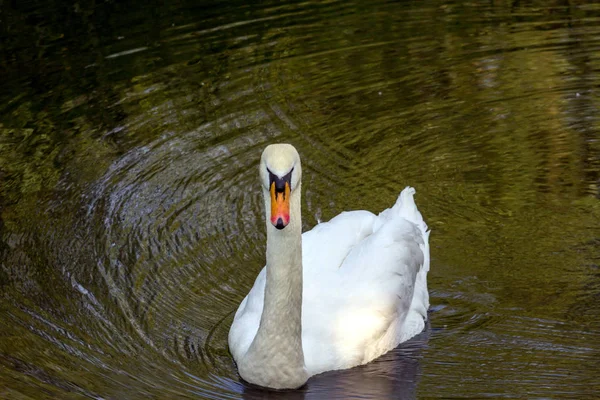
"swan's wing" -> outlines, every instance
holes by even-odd
[[[373,227],[377,217],[370,211],[355,211],[343,212],[327,222],[321,223],[302,235],[302,240],[304,277],[310,281],[325,278],[322,274],[337,273],[345,259],[352,249],[367,237],[373,233]]]
[[[352,246],[335,273],[321,273],[322,278],[311,280],[305,287],[304,293],[305,297],[303,312],[303,342],[306,364],[312,374],[334,367],[345,368],[364,363],[376,357],[422,330],[428,304],[426,285],[422,287],[428,267],[427,229],[411,198],[415,189],[407,188],[401,194],[395,206],[376,217],[371,225],[373,232]]]
[[[428,243],[429,233],[428,228],[416,206],[414,199],[415,190],[411,187],[407,187],[402,191],[393,207],[383,211],[376,219],[373,226],[374,233],[368,237],[356,247],[348,257],[344,267],[346,271],[344,276],[348,279],[360,280],[370,278],[381,281],[377,287],[381,288],[389,286],[394,292],[405,299],[413,299],[411,307],[416,309],[424,318],[429,305],[426,279],[429,268],[429,247]],[[406,283],[410,282],[414,289],[403,296],[404,285],[398,290],[398,282]],[[388,280],[390,274],[397,278]],[[399,306],[404,310],[404,304],[400,303]],[[369,282],[373,284],[378,282]]]

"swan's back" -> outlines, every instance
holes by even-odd
[[[302,341],[306,367],[310,375],[330,370],[348,368],[368,362],[422,331],[429,304],[426,279],[429,268],[429,252],[427,227],[413,200],[414,188],[404,189],[393,207],[384,211],[377,216],[367,211],[345,212],[302,235],[303,276]],[[245,353],[257,332],[264,300],[265,273],[264,268],[257,278],[253,287],[238,309],[230,333],[230,348],[235,358]]]

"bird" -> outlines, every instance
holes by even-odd
[[[363,210],[343,212],[326,222],[318,223],[312,230],[302,233],[301,206],[302,167],[298,151],[290,144],[279,143],[266,146],[261,157],[259,171],[264,202],[266,230],[266,266],[261,270],[248,294],[239,305],[229,332],[228,343],[239,374],[244,381],[268,389],[294,389],[303,386],[310,377],[327,371],[351,368],[371,361],[424,330],[429,304],[427,278],[430,262],[428,228],[414,201],[415,189],[408,186],[402,190],[393,206],[378,214]]]

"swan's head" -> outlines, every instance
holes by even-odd
[[[266,198],[269,199],[270,205],[267,209],[268,216],[273,226],[280,230],[285,228],[290,223],[290,201],[296,190],[300,189],[301,174],[302,174],[299,154],[295,148],[289,144],[274,144],[266,147],[262,154],[260,166],[260,176]]]

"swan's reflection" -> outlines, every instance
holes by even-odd
[[[312,377],[302,389],[294,391],[285,391],[279,392],[262,390],[248,385],[244,387],[243,399],[283,399],[290,400],[327,399],[350,399],[354,398],[367,399],[411,399],[416,397],[416,390],[419,371],[419,360],[423,349],[427,347],[430,333],[430,328],[428,323],[425,331],[406,342],[372,362],[366,365],[346,370],[328,372]]]

